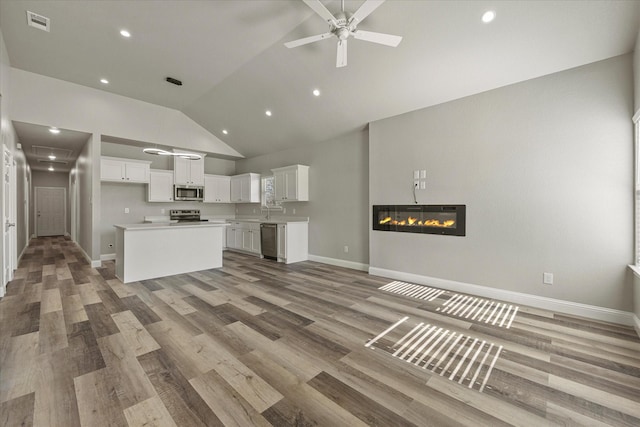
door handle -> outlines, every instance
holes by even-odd
[[[11,223],[7,222],[6,225],[8,227],[15,227],[16,225],[15,223]]]

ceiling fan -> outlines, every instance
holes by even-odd
[[[303,0],[306,4],[326,21],[330,26],[329,32],[292,41],[285,43],[285,47],[292,48],[322,40],[335,36],[338,39],[336,67],[343,67],[347,65],[347,40],[350,35],[356,39],[381,44],[388,46],[395,47],[401,42],[402,38],[401,36],[392,35],[368,31],[358,30],[357,25],[361,22],[386,0],[366,0],[354,14],[344,12],[344,0],[342,0],[342,10],[334,16],[319,0]]]

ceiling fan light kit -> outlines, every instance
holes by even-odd
[[[334,36],[338,39],[337,50],[336,67],[343,67],[347,65],[347,39],[351,36],[356,39],[388,46],[395,47],[401,42],[403,37],[399,36],[361,30],[357,30],[357,25],[361,22],[383,3],[386,0],[366,0],[355,13],[351,14],[345,13],[344,8],[344,0],[342,0],[342,11],[334,16],[319,0],[303,0],[305,3],[328,23],[330,27],[329,32],[292,41],[285,43],[286,48],[292,48],[326,39]]]

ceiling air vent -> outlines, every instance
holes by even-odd
[[[35,13],[27,10],[27,21],[28,25],[38,29],[50,32],[50,19],[41,15]]]
[[[37,162],[40,163],[47,163],[47,164],[52,163],[66,165],[69,163],[66,161],[57,160],[41,159],[37,159]]]

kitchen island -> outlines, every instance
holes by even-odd
[[[124,283],[222,267],[222,253],[223,241],[227,224],[221,223],[195,222],[193,223],[155,223],[133,224],[116,224],[116,276]]]

